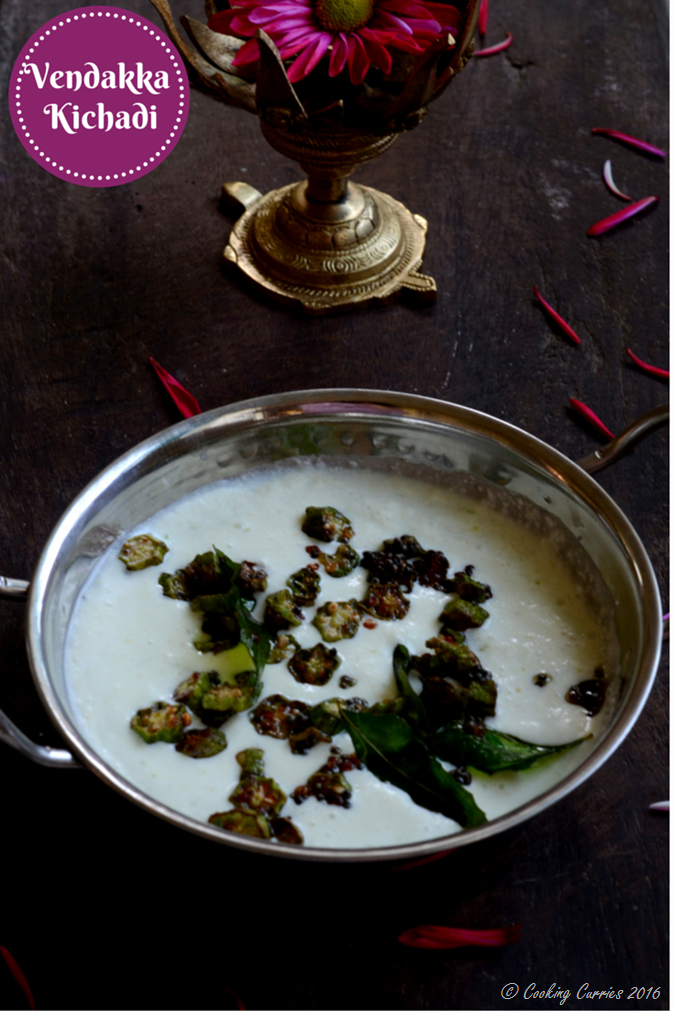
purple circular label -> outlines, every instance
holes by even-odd
[[[172,152],[183,131],[189,108],[189,87],[183,62],[173,43],[147,19],[118,8],[97,6],[74,9],[47,22],[25,44],[14,66],[10,82],[9,99],[12,122],[22,144],[34,160],[53,175],[79,185],[97,187],[117,186],[148,174]]]

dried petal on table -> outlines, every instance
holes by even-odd
[[[588,230],[587,235],[591,237],[596,237],[616,227],[632,217],[640,213],[659,200],[658,196],[651,196],[631,204],[623,209],[596,223]]]
[[[478,33],[483,37],[486,35],[487,29],[489,6],[489,0],[481,0],[480,8],[478,18]]]
[[[646,142],[627,134],[612,129],[602,128],[592,128],[593,134],[606,136],[620,141],[631,147],[662,158],[667,157],[666,152]]]
[[[535,297],[536,297],[545,310],[564,332],[568,336],[577,344],[581,345],[581,340],[572,328],[540,294],[536,285],[533,289]]]
[[[484,57],[494,55],[508,49],[512,43],[513,37],[511,33],[507,31],[506,37],[502,42],[487,48],[475,51],[474,56],[477,57]]]
[[[34,1011],[35,1007],[34,999],[28,982],[20,967],[8,949],[0,945],[0,955],[3,959],[12,975],[23,992],[28,1003],[29,1008]]]
[[[604,165],[603,176],[604,181],[608,189],[616,196],[628,202],[631,202],[633,198],[625,194],[617,188],[613,179],[611,163],[610,159],[607,159]]]
[[[584,403],[573,398],[569,398],[569,403],[571,407],[585,418],[595,428],[610,439],[614,438],[613,434],[595,413]]]
[[[627,353],[635,364],[640,368],[649,374],[657,376],[661,378],[669,378],[670,374],[669,370],[663,369],[649,364],[640,359],[628,348]]]
[[[520,941],[521,931],[521,924],[517,924],[510,927],[487,930],[473,930],[433,925],[424,925],[404,931],[397,940],[409,947],[432,949],[446,949],[470,946],[491,947],[498,947],[512,944]]]
[[[180,412],[184,418],[189,418],[201,413],[201,409],[196,399],[169,373],[149,355],[148,360],[154,369],[159,379]]]

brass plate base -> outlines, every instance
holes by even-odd
[[[410,212],[399,202],[375,189],[350,183],[347,199],[340,204],[324,205],[307,202],[305,181],[272,191],[263,196],[245,183],[224,184],[225,197],[246,209],[233,228],[224,253],[225,263],[242,271],[261,292],[287,305],[300,305],[310,314],[323,314],[378,302],[394,301],[404,290],[421,302],[435,302],[437,291],[434,279],[419,273],[425,245],[426,219]]]

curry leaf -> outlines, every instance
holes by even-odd
[[[468,828],[483,824],[487,817],[478,807],[471,793],[459,784],[429,752],[428,748],[404,719],[396,715],[344,712],[342,716],[352,739],[357,756],[373,774],[405,791],[415,803],[430,810],[439,812]]]
[[[464,730],[462,721],[455,721],[436,731],[427,738],[426,742],[431,753],[458,766],[469,766],[491,774],[502,771],[520,771],[528,768],[534,763],[545,756],[562,753],[580,744],[589,738],[582,738],[561,746],[542,746],[531,744],[513,736],[489,729],[480,737]]]
[[[404,717],[415,731],[422,736],[429,731],[429,723],[424,704],[420,696],[412,687],[409,681],[408,674],[410,659],[409,651],[403,645],[397,645],[393,654],[393,664],[394,674],[398,690],[405,700]]]

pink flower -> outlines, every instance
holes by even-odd
[[[258,42],[252,37],[261,28],[272,38],[284,60],[293,59],[288,71],[288,79],[294,83],[307,76],[325,56],[329,54],[328,74],[333,77],[341,73],[347,65],[351,84],[361,84],[372,64],[388,75],[392,67],[391,49],[419,55],[443,33],[456,35],[462,17],[455,7],[426,0],[231,0],[233,8],[214,14],[207,26],[217,32],[250,39],[237,53],[233,65],[242,67],[254,63],[259,57]]]

